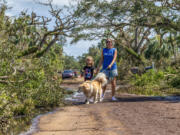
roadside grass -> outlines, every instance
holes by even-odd
[[[122,87],[117,90],[118,93],[126,93],[139,95],[154,96],[180,96],[180,89],[168,87],[151,86],[141,86],[127,85],[124,87]]]
[[[127,93],[140,95],[153,96],[180,96],[180,90],[179,85],[180,87],[180,82],[179,75],[172,72],[165,72],[161,70],[150,70],[145,73],[141,75],[135,74],[124,80],[120,83],[119,83],[121,87],[118,90],[118,92],[123,93]],[[168,75],[171,73],[171,76]]]
[[[64,79],[62,80],[62,84],[79,84],[83,82],[84,81],[82,77],[78,77],[80,78],[72,78],[74,79],[70,78]]]

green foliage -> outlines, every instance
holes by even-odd
[[[147,95],[155,95],[159,96],[170,95],[180,95],[179,87],[180,89],[179,69],[177,69],[173,67],[168,66],[167,68],[159,70],[160,71],[151,70],[141,75],[134,75],[134,77],[135,78],[131,79],[133,85],[129,88],[126,90],[120,90],[121,92],[125,92],[124,91],[129,93]]]
[[[160,91],[159,92],[159,88],[156,84],[155,86],[142,86],[144,87],[140,86],[136,86],[130,87],[129,88],[125,90],[124,89],[120,89],[117,91],[121,92],[125,92],[128,93],[126,92],[133,94],[139,95],[154,96],[162,96],[165,94],[163,93]]]
[[[96,47],[97,46],[93,46],[89,48],[87,53],[82,54],[84,55],[78,57],[79,64],[80,66],[80,70],[82,70],[82,69],[86,64],[86,57],[88,56],[92,56],[94,61],[94,66],[97,67],[98,66],[101,55],[101,49],[99,48],[102,48],[102,44],[100,44]]]
[[[180,86],[180,69],[175,67],[171,67],[169,65],[166,69],[165,67],[166,78],[165,78],[167,81],[168,85],[172,86],[170,87],[178,88],[179,90]]]
[[[117,91],[122,93],[124,93],[122,92],[129,93],[139,95],[154,96],[165,96],[169,95],[173,96],[171,95],[179,96],[180,94],[180,93],[179,89],[172,88],[166,87],[162,87],[158,85],[150,85],[146,86],[132,86],[125,89],[126,88],[121,88]]]
[[[169,66],[165,68],[165,72],[168,74],[175,74],[179,72],[173,67]]]
[[[0,111],[1,115],[0,120],[2,121],[6,121],[5,127],[0,130],[7,132],[12,125],[13,125],[12,118],[16,116],[23,115],[31,115],[40,107],[44,108],[57,106],[62,104],[62,100],[64,95],[64,91],[59,87],[61,80],[61,78],[57,71],[62,70],[63,66],[62,64],[62,60],[59,55],[52,52],[45,56],[39,59],[14,59],[14,63],[13,66],[16,67],[16,74],[12,75],[13,70],[10,61],[5,59],[1,64],[1,76],[8,75],[9,78],[1,80],[6,83],[0,83],[1,90],[0,91]],[[56,80],[52,79],[56,75],[58,79]]]
[[[179,88],[180,90],[180,76],[176,76],[178,77],[175,77],[171,80],[169,84],[173,87]]]
[[[161,71],[150,70],[144,74],[140,75],[142,76],[135,74],[135,76],[133,80],[134,85],[139,86],[151,85],[158,84],[160,81],[161,80],[164,78],[164,73]]]
[[[30,15],[23,11],[18,17],[12,19],[4,15],[8,7],[4,4],[0,5],[0,90],[0,122],[4,127],[0,129],[3,133],[7,133],[14,124],[13,118],[20,115],[30,115],[34,113],[34,111],[40,107],[53,107],[61,104],[64,92],[59,86],[61,81],[61,78],[58,72],[66,68],[72,68],[81,69],[85,64],[85,58],[89,55],[93,57],[95,62],[95,67],[99,62],[101,50],[104,46],[103,40],[98,47],[92,46],[86,54],[78,58],[78,62],[74,57],[68,56],[63,56],[62,49],[63,42],[59,43],[55,42],[60,38],[59,35],[62,35],[62,40],[65,40],[65,36],[73,37],[72,42],[76,42],[81,39],[88,39],[92,40],[106,37],[112,37],[118,43],[114,46],[118,49],[118,56],[117,61],[120,73],[119,79],[128,74],[122,71],[126,71],[133,66],[139,66],[140,62],[138,61],[144,62],[144,52],[147,59],[151,61],[152,59],[160,63],[171,58],[172,54],[176,57],[176,49],[180,40],[179,39],[180,25],[179,10],[176,5],[179,4],[175,1],[166,1],[165,3],[161,2],[158,6],[155,0],[149,1],[145,0],[137,1],[124,1],[114,0],[110,2],[93,0],[81,0],[74,9],[74,13],[71,13],[62,19],[60,14],[62,10],[55,10],[51,11],[51,15],[56,18],[56,25],[53,30],[48,30],[47,26],[49,21],[48,19],[39,17],[34,13]],[[143,91],[145,95],[149,94],[153,95],[153,89],[158,88],[162,80],[174,87],[179,87],[179,72],[167,67],[166,72],[151,70],[141,76],[135,75],[133,82],[139,91]],[[158,42],[151,38],[148,38],[155,34],[159,34],[161,38]],[[165,77],[166,74],[173,74],[173,76]],[[34,56],[42,56],[38,58]],[[177,72],[177,76],[174,75]]]
[[[42,28],[37,28],[29,24],[31,20],[29,16],[23,13],[18,17],[11,22],[11,19],[6,19],[4,12],[0,12],[0,21],[3,23],[0,23],[0,33],[3,33],[3,35],[0,34],[0,92],[0,134],[10,134],[12,128],[16,126],[16,118],[23,116],[33,116],[41,108],[50,108],[61,105],[64,97],[64,90],[60,88],[61,78],[60,74],[57,72],[62,70],[64,66],[63,65],[62,46],[56,43],[52,46],[46,54],[39,58],[34,58],[33,55],[28,55],[39,49],[37,48],[39,38],[36,34],[37,31],[42,34],[45,30]],[[2,10],[0,7],[0,11]]]
[[[80,66],[78,62],[73,56],[69,56],[65,55],[63,59],[64,63],[63,66],[64,64],[64,69],[80,69]]]
[[[122,48],[125,53],[123,53],[126,57],[130,64],[134,65],[145,64],[144,53],[145,51],[146,59],[151,60],[155,60],[159,63],[163,63],[168,59],[174,54],[175,56],[175,49],[178,44],[178,34],[180,31],[179,23],[180,24],[179,10],[176,5],[180,4],[176,1],[168,1],[165,3],[162,1],[158,1],[158,2],[154,0],[150,1],[145,0],[137,1],[126,1],[114,0],[110,2],[104,1],[93,1],[81,0],[77,5],[75,12],[75,15],[80,22],[82,22],[82,25],[74,30],[75,35],[74,40],[77,41],[81,39],[96,39],[101,38],[101,40],[108,35],[110,37],[114,39],[118,43],[117,48]],[[151,38],[155,38],[154,34],[158,34],[161,38],[159,44]],[[171,43],[167,42],[170,37],[170,33],[174,33],[172,35]]]
[[[164,42],[162,43],[164,44],[159,44],[159,42],[157,41],[152,41],[149,45],[145,52],[145,57],[148,59],[152,59],[158,61],[160,60],[169,58],[171,56],[173,49],[172,51],[172,47]]]

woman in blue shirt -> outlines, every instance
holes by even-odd
[[[97,67],[97,71],[99,71],[99,69],[101,66],[102,64],[102,69],[101,71],[105,73],[107,77],[111,82],[112,90],[112,101],[117,101],[117,100],[114,95],[115,95],[116,83],[116,77],[118,76],[117,67],[116,61],[117,55],[117,51],[114,47],[113,49],[113,43],[111,39],[107,39],[106,42],[106,48],[103,48],[102,52],[101,57],[98,68]],[[103,101],[105,90],[106,90],[106,86],[104,87],[103,88],[103,93],[101,101],[102,99]]]

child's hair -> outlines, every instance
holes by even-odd
[[[89,56],[87,56],[86,59],[86,64],[88,64],[87,61],[90,60],[91,62],[91,66],[94,66],[94,62],[93,57]]]

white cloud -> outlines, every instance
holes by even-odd
[[[19,5],[20,4],[29,2],[34,3],[38,1],[43,2],[48,2],[48,0],[7,0],[8,5],[10,5],[14,7],[15,5]],[[54,4],[64,6],[62,5],[67,5],[71,2],[74,2],[71,0],[53,0],[53,2]]]
[[[72,0],[53,0],[53,4],[60,5],[61,6],[65,5],[69,5],[69,2],[72,2]],[[44,2],[48,2],[48,0],[34,0],[37,1]],[[28,0],[31,1],[33,0]]]
[[[69,5],[70,0],[53,0],[53,3],[59,5]]]
[[[12,17],[14,15],[12,13],[8,12],[7,11],[6,15]]]
[[[7,0],[7,3],[11,5],[17,5],[20,1],[21,3],[26,2],[32,2],[34,0]]]
[[[98,43],[97,39],[96,41],[86,41],[82,40],[80,41],[76,44],[69,45],[69,44],[63,47],[64,48],[64,52],[68,55],[76,57],[80,56],[84,53],[87,53],[90,46],[91,47],[93,45],[97,45],[97,41]]]

